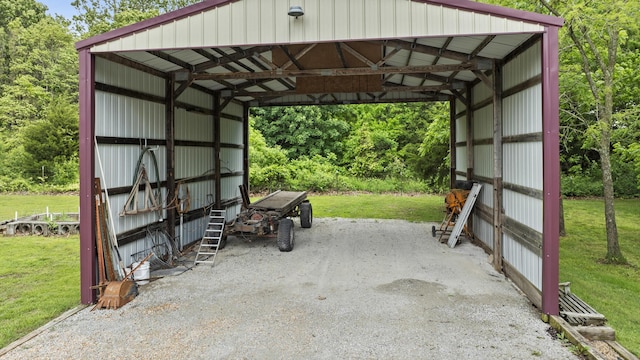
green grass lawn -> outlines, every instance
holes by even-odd
[[[635,354],[640,354],[640,280],[640,200],[619,200],[615,203],[621,248],[631,266],[604,265],[599,261],[607,253],[602,200],[564,200],[567,234],[560,242],[560,281],[572,281],[571,290],[607,317],[610,325],[615,329],[620,343]],[[0,349],[79,303],[79,240],[77,235],[62,238],[16,237],[0,237]],[[410,196],[366,194],[340,195],[313,195],[309,196],[316,217],[403,219],[411,221],[440,222],[443,218],[443,196],[419,195]],[[27,215],[42,213],[48,205],[50,212],[77,212],[78,196],[48,196],[0,195],[0,219],[12,218],[15,211]]]
[[[593,307],[607,317],[609,325],[615,329],[618,342],[637,355],[640,355],[640,271],[638,267],[640,263],[640,199],[632,200],[617,200],[615,204],[617,225],[619,233],[619,240],[622,252],[631,265],[625,266],[606,265],[600,262],[606,255],[606,241],[603,200],[570,200],[564,202],[565,216],[567,236],[560,239],[560,281],[568,281],[572,283],[571,290]]]
[[[441,222],[444,217],[444,196],[430,195],[415,195],[369,194],[354,194],[352,195],[310,195],[309,199],[313,207],[313,213],[315,217],[371,218],[380,219],[403,219],[415,222]]]
[[[30,236],[0,237],[0,348],[6,345],[55,318],[67,310],[80,304],[79,236],[66,237],[44,237]]]
[[[79,198],[75,195],[12,195],[0,194],[0,221],[3,220],[13,219],[17,210],[19,217],[27,216],[45,213],[48,207],[50,213],[78,213],[79,209]]]

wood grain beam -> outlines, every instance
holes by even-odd
[[[394,74],[425,73],[435,73],[457,71],[466,71],[477,70],[476,64],[464,63],[462,64],[430,65],[395,67],[386,67],[374,69],[369,67],[363,68],[349,68],[345,69],[341,68],[327,69],[289,70],[277,70],[257,72],[241,72],[194,74],[194,80],[213,80],[215,81],[223,79],[274,79],[292,77],[327,76],[375,75]]]

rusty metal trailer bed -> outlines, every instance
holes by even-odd
[[[300,217],[300,224],[302,228],[310,228],[312,224],[312,209],[311,204],[307,198],[307,192],[276,191],[253,203],[250,203],[246,188],[241,185],[240,190],[243,201],[242,211],[237,215],[236,219],[225,227],[224,235],[256,236],[261,237],[277,238],[279,250],[285,252],[292,251],[294,244],[294,234],[292,217]]]

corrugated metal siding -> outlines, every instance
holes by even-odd
[[[189,112],[183,109],[176,109],[175,118],[175,134],[176,140],[185,140],[207,142],[214,142],[213,124],[213,120],[212,116]]]
[[[505,233],[503,236],[503,257],[507,262],[513,266],[530,282],[539,289],[541,289],[542,283],[542,258],[536,254],[531,252],[528,248],[520,244]]]
[[[221,142],[231,144],[242,145],[243,140],[242,135],[243,124],[236,120],[225,119],[224,116],[221,121]]]
[[[474,116],[473,131],[474,140],[484,140],[493,138],[493,105],[489,105],[479,109],[474,112]]]
[[[473,233],[477,239],[478,239],[484,244],[491,249],[493,249],[493,225],[477,215],[473,215]]]
[[[468,167],[467,156],[466,147],[456,147],[456,169],[457,171],[461,171],[466,173]]]
[[[297,2],[305,9],[305,15],[297,19],[287,16],[290,0],[242,0],[218,7],[177,20],[170,20],[164,24],[92,47],[92,52],[179,48],[233,46],[260,44],[312,42],[343,40],[467,35],[496,33],[500,34],[542,32],[544,26],[441,6],[404,0],[306,0]]]
[[[521,141],[503,143],[503,181],[506,187],[513,185],[542,193],[543,183],[542,140]],[[542,134],[542,85],[538,83],[503,99],[503,136],[510,136]],[[503,204],[505,217],[527,227],[536,232],[541,234],[543,230],[543,200],[531,194],[525,194],[506,188],[503,192]],[[503,247],[503,258],[537,288],[541,290],[542,266],[542,257],[509,235],[509,230],[521,233],[516,229],[509,229],[509,224],[504,224]],[[508,90],[538,77],[542,72],[541,47],[538,42],[503,66],[503,89]],[[530,237],[536,237],[530,233]]]
[[[540,43],[529,48],[525,51],[517,56],[504,66],[503,71],[503,86],[505,90],[509,89],[528,80],[540,75],[542,72],[542,61],[541,48]]]
[[[492,89],[491,89],[483,82],[479,82],[472,90],[472,95],[474,103],[477,104],[484,101],[488,99],[491,99],[493,95]],[[489,78],[493,79],[493,77]]]
[[[482,177],[493,178],[493,145],[474,145],[474,174]]]
[[[134,173],[138,159],[148,140],[165,140],[165,105],[96,90],[95,133],[97,137],[112,137],[138,140],[140,145],[98,144],[98,152],[102,165],[97,160],[95,172],[103,179],[102,187],[107,189],[132,186],[135,177]],[[175,170],[176,180],[189,190],[191,211],[209,206],[214,196],[215,185],[213,180],[192,182],[188,180],[214,173],[214,140],[213,117],[175,108],[175,136],[177,141],[200,142],[211,146],[175,146]],[[96,62],[96,82],[161,97],[165,96],[165,80],[97,57]],[[166,212],[119,216],[129,194],[110,195],[111,213],[117,235],[135,229],[144,228],[166,217]],[[243,145],[242,124],[243,106],[232,102],[223,112],[236,119],[222,119],[220,136],[223,143]],[[201,218],[176,227],[181,247],[201,238],[207,218]],[[189,87],[177,100],[180,102],[208,109],[213,108],[213,96]],[[239,172],[243,171],[243,149],[221,148],[221,165]],[[134,261],[133,255],[151,247],[150,237],[122,246],[121,251],[125,264]],[[227,200],[239,196],[237,188],[242,182],[242,175],[222,179],[222,199]],[[153,154],[157,157],[160,182],[166,181],[166,146],[154,146]],[[143,159],[150,181],[154,184],[158,178],[148,152]],[[234,205],[227,214],[230,219],[235,216],[240,207]],[[166,204],[166,189],[162,188],[162,204]],[[140,203],[138,208],[145,206]]]
[[[138,139],[140,145],[122,145],[100,144],[98,150],[102,166],[96,161],[96,174],[102,178],[102,187],[107,189],[112,188],[131,186],[136,178],[135,170],[138,159],[149,140],[163,140],[165,136],[165,110],[163,105],[152,102],[96,90],[95,135],[99,137],[109,137]],[[159,96],[164,96],[165,80],[100,58],[96,58],[96,82],[136,91],[141,93]],[[120,213],[124,207],[128,194],[110,195],[111,213],[117,234],[157,221],[160,217],[164,218],[165,214],[150,213],[132,216],[119,217]],[[166,161],[166,148],[155,146],[153,153],[157,158],[159,169],[159,178],[161,182],[166,180],[166,170],[163,165]],[[151,182],[156,182],[158,177],[148,152],[142,160]],[[162,188],[162,200],[165,196],[165,192]],[[141,203],[137,206],[141,208],[145,205]]]
[[[539,232],[542,233],[542,227],[543,223],[542,214],[543,203],[542,200],[533,198],[516,192],[505,189],[503,199],[505,215],[506,216]]]
[[[211,95],[192,88],[188,88],[178,97],[177,101],[192,105],[201,107],[207,109],[211,109],[213,106],[213,99]]]
[[[542,190],[543,182],[543,175],[541,170],[543,165],[542,146],[542,142],[522,142],[520,143],[508,143],[503,145],[504,152],[503,155],[503,162],[505,165],[503,171],[503,181],[512,184],[523,186],[534,189]]]
[[[539,84],[514,94],[504,99],[503,104],[503,135],[508,136],[537,133],[542,133],[542,89],[541,84]]]
[[[165,97],[165,80],[141,71],[106,60],[96,56],[95,65],[95,79],[96,83],[102,83],[119,87],[162,97]]]

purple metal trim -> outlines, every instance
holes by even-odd
[[[109,41],[151,28],[162,24],[180,19],[213,8],[235,2],[240,0],[207,0],[165,14],[117,29],[83,40],[79,41],[75,44],[77,50],[87,48],[97,44]]]
[[[557,26],[561,27],[564,23],[563,19],[557,17],[519,10],[493,5],[466,0],[410,0],[412,1],[425,3],[444,6],[445,7],[469,10],[475,12],[500,16],[512,19],[524,21],[530,23],[539,23],[544,25]]]
[[[542,283],[542,312],[551,315],[558,315],[559,311],[559,236],[560,196],[559,123],[559,71],[558,50],[559,44],[557,27],[548,27],[542,38],[542,67],[543,145],[543,236]]]
[[[80,219],[80,252],[81,302],[85,304],[94,303],[96,299],[96,292],[90,288],[96,283],[96,264],[94,230],[95,209],[93,193],[94,165],[94,123],[95,105],[94,72],[95,66],[94,58],[87,48],[79,52],[79,135],[80,193],[80,210],[82,215]]]

